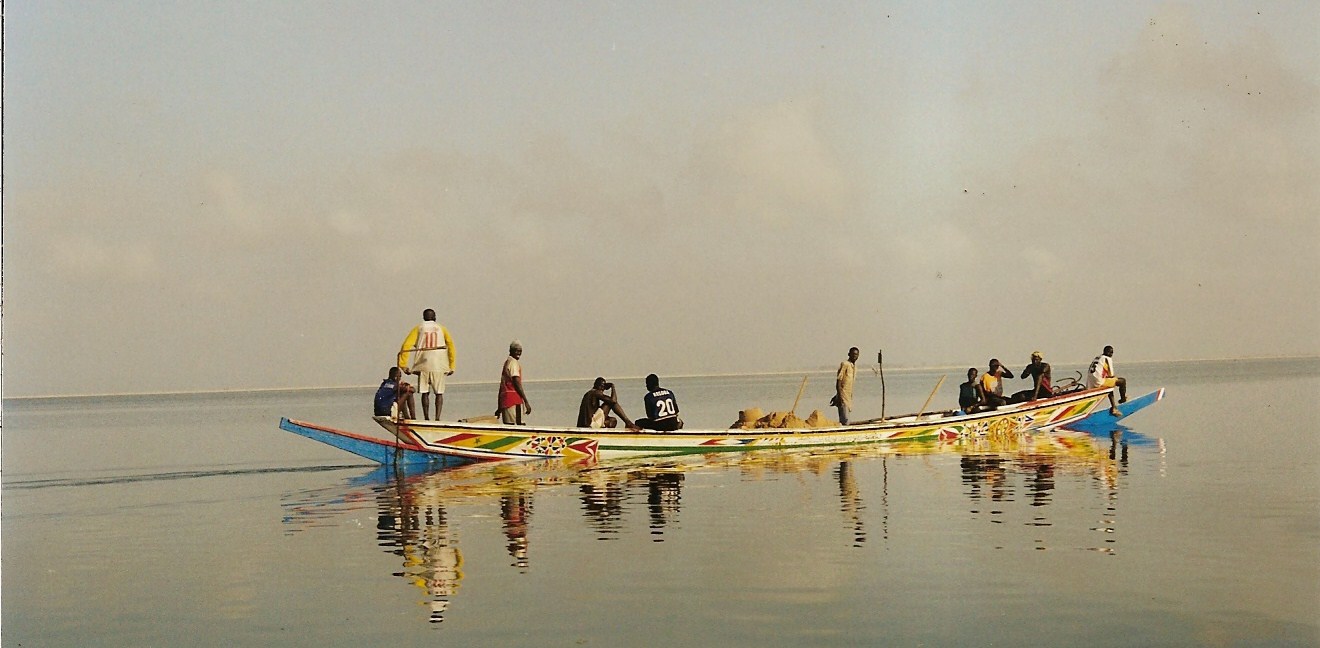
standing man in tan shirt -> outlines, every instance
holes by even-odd
[[[849,349],[847,360],[841,363],[836,375],[836,393],[831,402],[837,408],[839,422],[845,426],[848,422],[848,416],[852,408],[852,400],[856,369],[856,362],[859,356],[859,350],[856,346]]]

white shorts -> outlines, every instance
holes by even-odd
[[[445,390],[445,372],[441,371],[423,371],[418,374],[419,379],[418,392],[422,394],[434,393],[439,394],[443,394]]]

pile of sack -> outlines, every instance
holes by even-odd
[[[814,410],[806,420],[802,419],[793,412],[774,411],[766,414],[759,408],[754,407],[739,412],[739,418],[729,429],[799,429],[832,427],[839,426],[838,422],[825,417],[819,410]]]

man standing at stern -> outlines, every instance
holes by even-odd
[[[435,420],[439,420],[442,412],[446,377],[454,373],[456,356],[451,336],[446,328],[437,323],[435,311],[429,308],[423,311],[423,322],[412,330],[406,338],[399,354],[398,365],[408,372],[418,376],[418,391],[421,395],[423,415],[422,420],[429,419],[430,394],[435,393]]]

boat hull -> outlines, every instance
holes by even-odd
[[[472,460],[448,454],[438,453],[411,443],[380,439],[331,428],[311,423],[283,418],[280,423],[281,429],[321,442],[383,465],[426,465],[436,467],[448,467],[472,463]]]
[[[1051,429],[1081,421],[1107,405],[1111,388],[1072,393],[981,413],[951,416],[944,413],[902,417],[882,421],[826,428],[778,429],[681,430],[673,432],[604,431],[593,429],[411,420],[396,421],[382,416],[375,420],[411,450],[469,460],[484,461],[557,458],[583,458],[593,460],[700,453],[843,446],[1014,433]]]
[[[1107,407],[1099,407],[1091,415],[1068,426],[1075,430],[1096,433],[1101,432],[1106,433],[1114,429],[1122,427],[1121,421],[1133,414],[1162,400],[1165,393],[1165,388],[1160,388],[1155,391],[1130,400],[1117,406],[1123,416],[1117,417],[1111,414]]]

